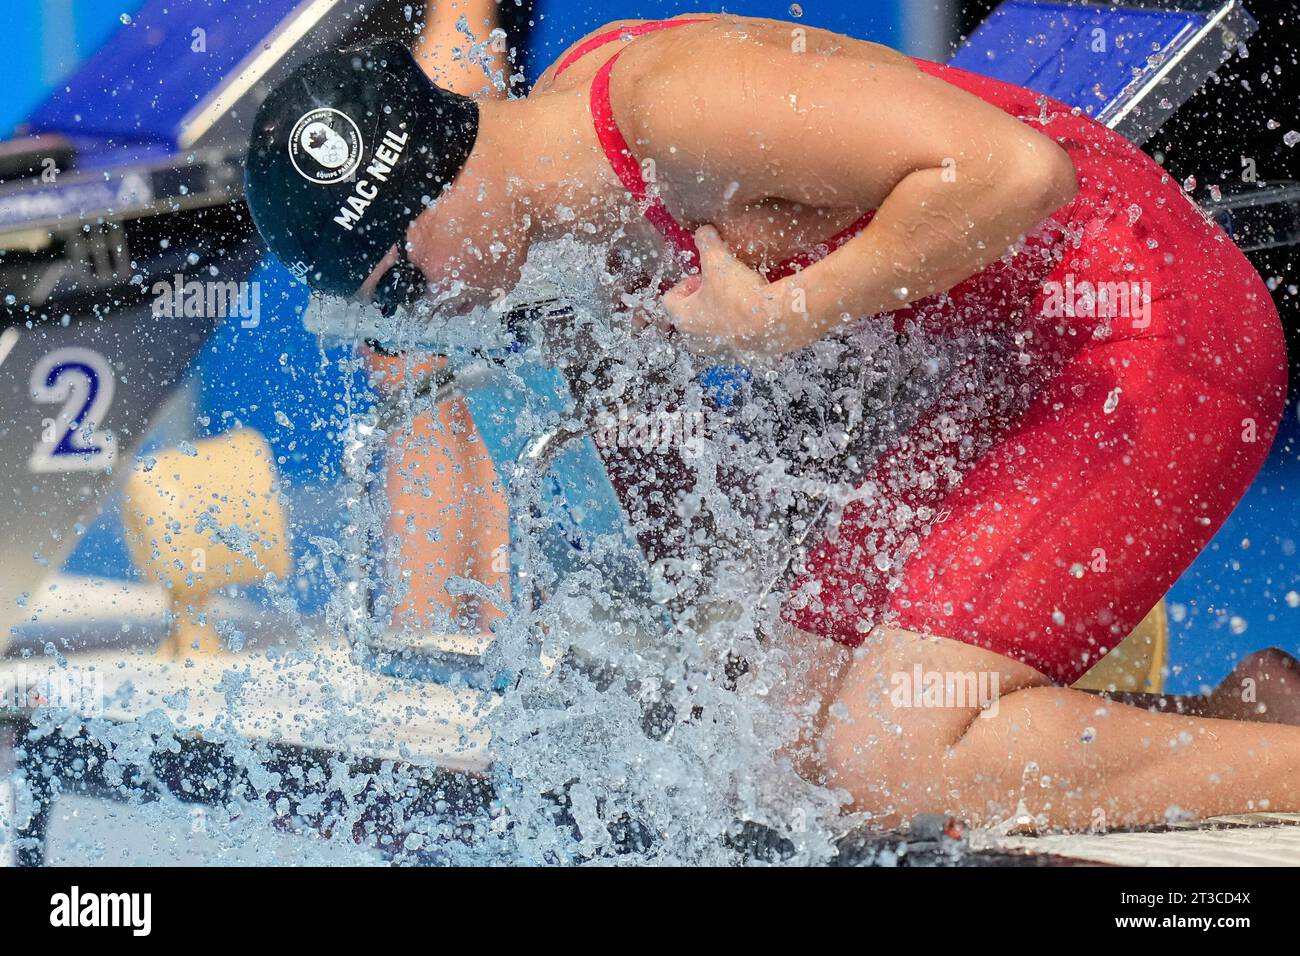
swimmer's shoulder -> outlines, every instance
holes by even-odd
[[[787,80],[831,62],[858,64],[870,72],[882,67],[892,73],[912,74],[920,71],[912,59],[889,47],[794,22],[725,14],[704,14],[708,21],[687,28],[652,32],[630,45],[618,66],[624,92],[641,85],[650,100],[674,102],[700,88],[726,76],[742,78],[745,82],[784,84]]]
[[[562,81],[558,86],[555,82],[555,73],[560,64],[564,63],[573,52],[596,37],[637,26],[651,21],[644,19],[620,19],[608,22],[587,34],[565,49],[540,76],[532,88],[532,92],[547,92],[572,85],[584,85],[606,60],[625,45],[627,41],[613,40],[592,50],[577,61],[565,73]],[[713,13],[685,13],[667,19],[671,20],[686,19],[717,19],[720,15]]]
[[[905,55],[888,47],[825,30],[784,21],[705,12],[680,14],[671,20],[702,20],[688,28],[659,31],[643,35],[637,45],[644,57],[654,60],[664,53],[664,44],[673,48],[676,55],[688,59],[702,53],[708,59],[715,59],[721,43],[733,43],[766,60],[771,53],[761,53],[754,47],[766,47],[769,51],[792,52],[796,48],[800,55],[825,56],[844,56],[872,63],[894,65],[915,69],[913,62]],[[582,56],[556,81],[555,72],[573,53],[594,38],[650,22],[644,19],[622,19],[609,22],[592,31],[566,49],[539,78],[532,92],[543,93],[585,85],[611,56],[628,45],[629,40],[613,39]],[[665,62],[674,72],[678,65],[671,54]]]
[[[914,63],[909,57],[887,46],[797,22],[727,14],[706,15],[712,20],[687,40],[711,46],[716,55],[724,43],[728,48],[728,56],[745,49],[758,56],[782,53],[813,58],[824,57],[846,57],[870,62],[912,67]]]

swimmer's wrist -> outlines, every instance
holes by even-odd
[[[862,277],[877,274],[869,268],[844,269],[847,264],[859,265],[846,255],[848,246],[796,273],[771,284],[771,293],[779,297],[787,314],[783,322],[788,331],[786,337],[794,343],[789,350],[801,348],[859,319],[885,314],[901,306],[896,289],[887,288],[880,282]]]
[[[842,309],[822,309],[805,277],[806,271],[770,283],[765,292],[768,327],[771,331],[773,351],[782,354],[797,350],[811,344],[842,323]]]
[[[799,349],[809,343],[804,341],[800,327],[806,321],[791,306],[790,290],[781,280],[764,287],[756,296],[756,300],[749,310],[754,317],[746,337],[751,340],[743,344],[774,357]]]

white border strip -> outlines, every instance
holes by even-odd
[[[1240,14],[1240,4],[1232,1],[1216,11],[1195,34],[1190,41],[1184,41],[1185,32],[1181,32],[1166,48],[1176,48],[1178,52],[1168,57],[1159,69],[1136,91],[1121,93],[1122,107],[1113,115],[1103,121],[1108,128],[1115,129],[1138,107],[1147,103],[1148,99],[1194,51],[1215,32],[1223,29],[1228,18]],[[1199,86],[1189,91],[1185,101]],[[1248,30],[1241,40],[1252,31]],[[1181,105],[1181,101],[1174,106]]]
[[[305,0],[259,47],[246,56],[229,79],[214,90],[182,119],[178,142],[181,149],[191,149],[237,101],[250,91],[254,85],[338,4],[339,0]]]

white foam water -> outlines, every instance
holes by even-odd
[[[808,715],[783,708],[787,679],[801,664],[787,649],[779,610],[789,578],[780,575],[800,539],[833,529],[836,513],[864,493],[855,480],[946,383],[960,378],[956,354],[969,355],[971,341],[941,345],[916,329],[904,335],[869,324],[752,372],[734,403],[718,409],[698,382],[705,365],[653,328],[635,332],[607,305],[612,281],[596,251],[573,238],[533,248],[520,289],[545,286],[570,305],[567,345],[545,361],[571,369],[587,406],[668,415],[674,427],[615,440],[606,461],[616,485],[623,485],[627,525],[649,551],[653,573],[648,602],[633,608],[627,581],[611,580],[598,563],[557,568],[537,542],[555,519],[539,474],[505,474],[515,518],[512,554],[517,582],[544,582],[544,600],[508,599],[462,580],[454,584],[505,610],[483,667],[509,677],[499,704],[487,715],[496,798],[490,814],[472,825],[474,839],[453,841],[448,858],[461,862],[726,864],[757,858],[806,863],[827,861],[845,824],[846,794],[803,780],[785,754]],[[351,512],[358,550],[385,527],[384,498],[358,492]],[[914,545],[902,518],[879,538],[888,565]],[[342,587],[336,616],[373,635],[388,626],[384,619],[361,620]],[[407,391],[386,428],[403,428],[428,402]],[[385,339],[427,338],[430,330],[408,315],[395,318]],[[486,312],[445,324],[438,337],[488,327],[500,317]],[[541,424],[522,415],[516,425],[530,435]],[[648,473],[667,464],[674,472],[665,483]],[[700,427],[679,427],[698,415]]]

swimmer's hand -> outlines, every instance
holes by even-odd
[[[713,226],[703,226],[694,233],[700,256],[700,272],[681,281],[663,295],[661,303],[673,329],[683,336],[687,347],[698,354],[738,359],[773,357],[789,351],[791,346],[784,314],[767,281],[733,255]]]

